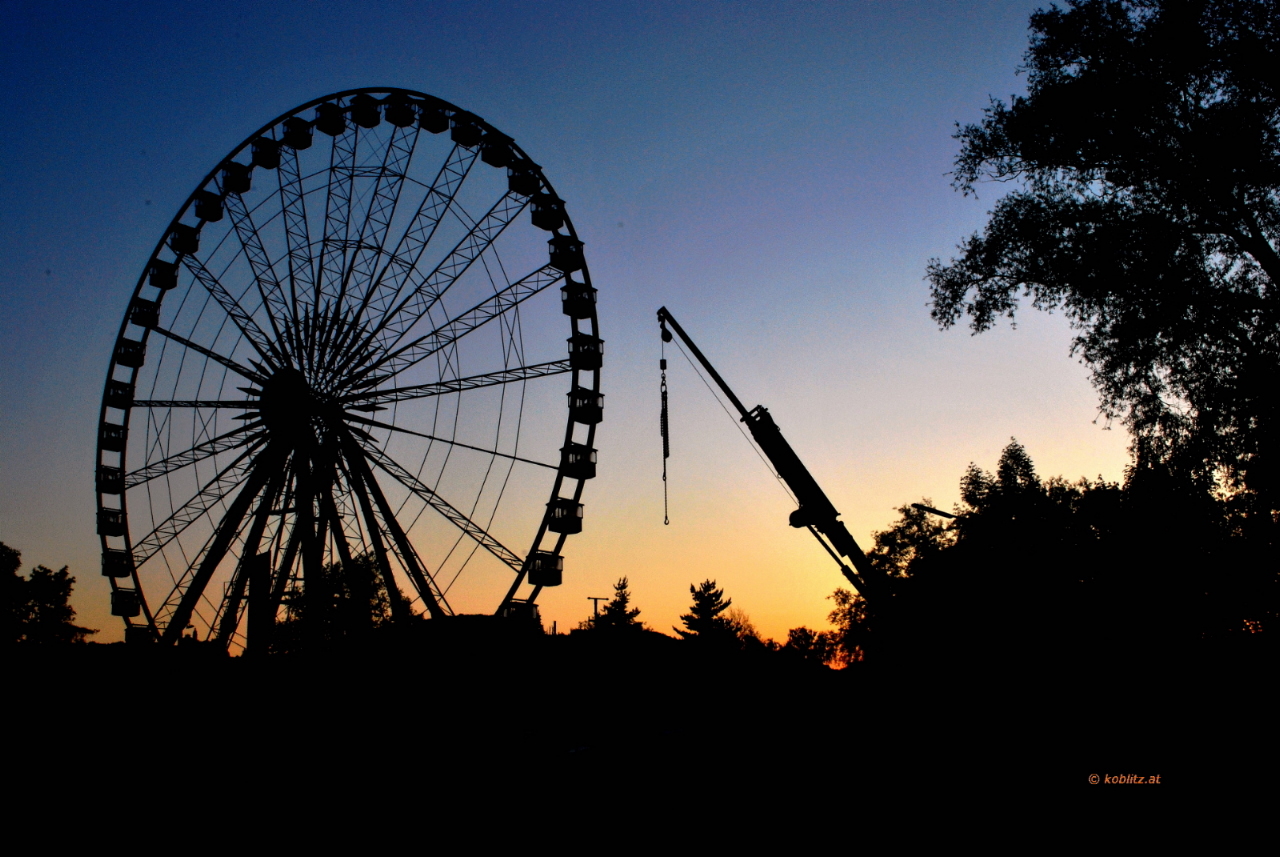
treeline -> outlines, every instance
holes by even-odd
[[[903,507],[894,526],[876,536],[871,558],[898,582],[894,603],[881,622],[863,623],[863,647],[873,652],[878,644],[936,657],[947,647],[963,646],[964,656],[994,662],[1053,657],[1076,664],[1130,657],[1187,657],[1260,648],[1275,632],[1280,614],[1280,582],[1274,562],[1278,522],[1247,494],[1222,490],[1191,472],[1155,463],[1129,468],[1123,483],[1040,477],[1025,449],[1015,441],[1005,449],[993,474],[971,465],[961,481],[961,502],[953,519],[942,519],[926,509],[930,502]]]
[[[934,509],[929,499],[900,507],[898,521],[876,536],[868,557],[892,579],[892,599],[874,606],[846,588],[832,593],[831,629],[791,628],[785,641],[764,640],[712,579],[690,588],[693,603],[674,632],[683,640],[719,648],[778,652],[797,659],[840,667],[864,661],[1001,667],[1117,663],[1134,658],[1176,659],[1261,652],[1280,626],[1280,577],[1273,561],[1280,524],[1239,493],[1226,492],[1167,467],[1132,467],[1122,483],[1040,477],[1027,451],[1015,439],[1005,448],[993,473],[971,465],[960,481],[961,501],[951,514]],[[581,623],[584,630],[616,631],[643,627],[624,577],[600,615]]]
[[[791,660],[840,667],[863,663],[992,667],[1122,663],[1135,657],[1166,660],[1268,652],[1280,626],[1280,575],[1274,561],[1280,522],[1245,493],[1219,490],[1190,473],[1163,466],[1130,467],[1122,483],[1040,477],[1027,451],[1014,440],[1005,448],[993,472],[971,465],[960,481],[960,501],[950,514],[934,509],[930,500],[902,506],[895,524],[876,535],[868,557],[892,580],[892,598],[874,605],[845,588],[832,592],[829,629],[793,628],[780,642],[764,638],[714,579],[690,586],[691,605],[670,634],[703,651],[774,653]],[[386,591],[371,563],[362,559],[352,570],[329,564],[310,599],[300,590],[283,601],[284,615],[276,624],[269,649],[279,654],[335,645],[395,625],[394,613],[407,612],[403,593]],[[20,552],[0,543],[5,641],[46,645],[81,643],[97,631],[76,625],[70,597],[75,580],[65,567],[57,571],[39,566],[20,576]],[[578,627],[589,636],[647,631],[625,576],[615,584],[613,597]]]
[[[680,617],[682,627],[672,627],[671,633],[694,648],[709,652],[779,653],[789,659],[841,667],[862,657],[862,653],[858,646],[859,626],[865,615],[864,605],[858,596],[846,590],[837,590],[831,597],[837,605],[828,618],[837,628],[832,631],[816,631],[803,627],[790,630],[787,639],[781,642],[762,637],[746,612],[736,606],[714,579],[707,579],[700,584],[690,585],[691,604],[688,612]],[[598,613],[580,622],[577,632],[602,638],[614,638],[654,631],[639,619],[640,609],[631,606],[630,580],[624,576],[614,586],[614,596]]]

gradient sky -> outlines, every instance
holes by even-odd
[[[765,404],[865,548],[903,504],[927,497],[944,509],[958,501],[958,481],[970,461],[990,469],[1012,435],[1024,443],[1042,475],[1122,477],[1128,436],[1101,423],[1086,371],[1069,354],[1070,332],[1061,316],[1031,314],[980,337],[938,329],[929,317],[924,267],[982,224],[1000,188],[969,200],[950,189],[954,123],[976,121],[988,99],[1023,91],[1016,69],[1027,46],[1027,17],[1042,2],[646,3],[30,3],[0,3],[0,75],[9,106],[0,129],[8,165],[0,177],[0,540],[22,551],[25,565],[72,566],[80,622],[120,639],[99,567],[92,480],[97,412],[113,340],[137,278],[160,234],[200,178],[258,125],[316,96],[358,86],[400,86],[431,93],[482,116],[538,160],[564,200],[587,249],[606,344],[606,419],[599,430],[600,475],[586,490],[586,530],[566,547],[566,585],[542,594],[543,616],[565,630],[591,612],[586,596],[610,594],[613,581],[626,574],[643,620],[665,632],[689,606],[688,584],[714,577],[764,634],[780,639],[797,624],[826,627],[827,595],[844,581],[810,535],[786,526],[791,503],[684,361],[669,349],[672,413],[671,526],[663,527],[656,308],[667,305],[747,405]]]

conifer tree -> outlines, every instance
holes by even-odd
[[[643,625],[637,618],[641,611],[630,606],[631,595],[628,578],[624,576],[617,581],[614,586],[615,594],[613,598],[604,608],[602,612],[591,620],[591,626],[597,629],[642,629]]]
[[[693,600],[691,612],[680,617],[687,630],[673,629],[685,640],[698,640],[710,643],[716,642],[737,643],[737,635],[731,619],[723,614],[732,606],[732,600],[724,597],[724,591],[717,588],[714,580],[709,579],[697,586],[691,585],[690,590]]]

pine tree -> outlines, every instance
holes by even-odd
[[[630,607],[631,596],[628,578],[624,576],[614,585],[615,595],[599,615],[590,620],[591,627],[598,629],[643,629],[643,624],[636,620],[641,611],[637,608]]]
[[[723,590],[717,588],[714,580],[709,579],[697,586],[691,585],[690,590],[693,600],[691,612],[680,617],[687,630],[674,629],[684,640],[698,640],[708,643],[737,644],[737,634],[731,619],[723,614],[732,606],[732,600],[725,598]]]

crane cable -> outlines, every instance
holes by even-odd
[[[799,501],[772,464],[763,453],[758,445],[743,426],[743,421],[733,415],[694,361],[690,357],[681,344],[677,340],[675,344],[696,375],[708,390],[714,400],[721,408],[758,458],[784,494],[792,501],[799,505]]]
[[[660,390],[661,397],[660,429],[663,445],[663,473],[662,477],[664,493],[664,525],[669,525],[668,495],[667,484],[667,460],[670,456],[668,405],[668,393],[666,377],[667,362],[665,356],[665,336],[661,350],[662,355],[660,360],[661,378]]]

